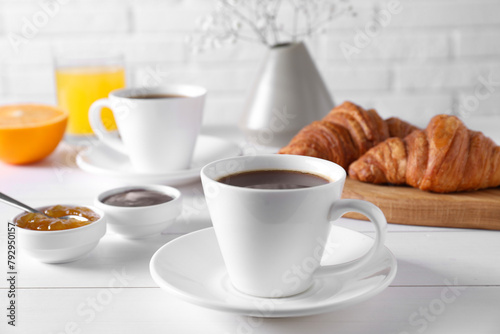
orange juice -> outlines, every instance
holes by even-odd
[[[107,97],[110,91],[125,87],[125,71],[123,67],[119,66],[101,66],[89,67],[64,67],[56,69],[56,81],[58,102],[60,107],[67,110],[69,114],[67,133],[71,135],[89,135],[93,133],[88,120],[88,113],[90,105],[98,99]],[[116,130],[116,125],[111,110],[105,108],[102,113],[102,117],[103,123],[108,130]]]

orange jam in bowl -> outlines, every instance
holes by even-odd
[[[56,205],[45,208],[41,211],[51,217],[47,217],[38,213],[25,213],[18,216],[14,219],[14,223],[19,227],[32,230],[49,231],[72,229],[87,225],[101,218],[97,213],[88,208],[79,206]],[[58,218],[67,215],[81,216],[89,220],[85,221],[81,221],[76,219],[60,219]]]

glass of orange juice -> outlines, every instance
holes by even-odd
[[[89,123],[88,116],[89,107],[92,103],[99,99],[107,97],[109,93],[113,90],[125,87],[126,81],[123,57],[118,55],[95,58],[84,58],[57,56],[55,62],[55,75],[57,98],[59,106],[69,112],[68,124],[66,133],[70,140],[86,139],[94,135]],[[116,125],[111,110],[103,110],[102,117],[103,123],[108,130],[116,130]]]

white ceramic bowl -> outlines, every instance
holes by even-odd
[[[18,227],[17,232],[18,244],[21,251],[42,262],[49,263],[62,263],[74,261],[84,256],[96,247],[100,240],[106,234],[106,218],[104,212],[97,208],[90,206],[82,206],[92,210],[98,214],[101,218],[96,221],[84,226],[65,230],[45,231],[32,230]],[[36,208],[41,211],[48,206]],[[62,205],[81,206],[74,204],[64,204]]]
[[[181,192],[177,189],[172,187],[161,185],[135,185],[116,188],[104,192],[97,196],[94,202],[94,205],[105,212],[109,230],[129,239],[139,239],[153,236],[160,233],[173,223],[180,214],[182,210],[182,197]],[[155,205],[132,207],[124,207],[109,205],[102,202],[106,197],[132,189],[143,189],[155,191],[169,195],[173,200],[163,203]]]

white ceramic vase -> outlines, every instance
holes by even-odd
[[[259,145],[275,147],[285,146],[296,133],[306,125],[325,116],[334,106],[332,98],[324,83],[320,74],[304,43],[292,43],[280,44],[270,48],[247,98],[240,124],[240,128],[244,133],[249,141]]]

